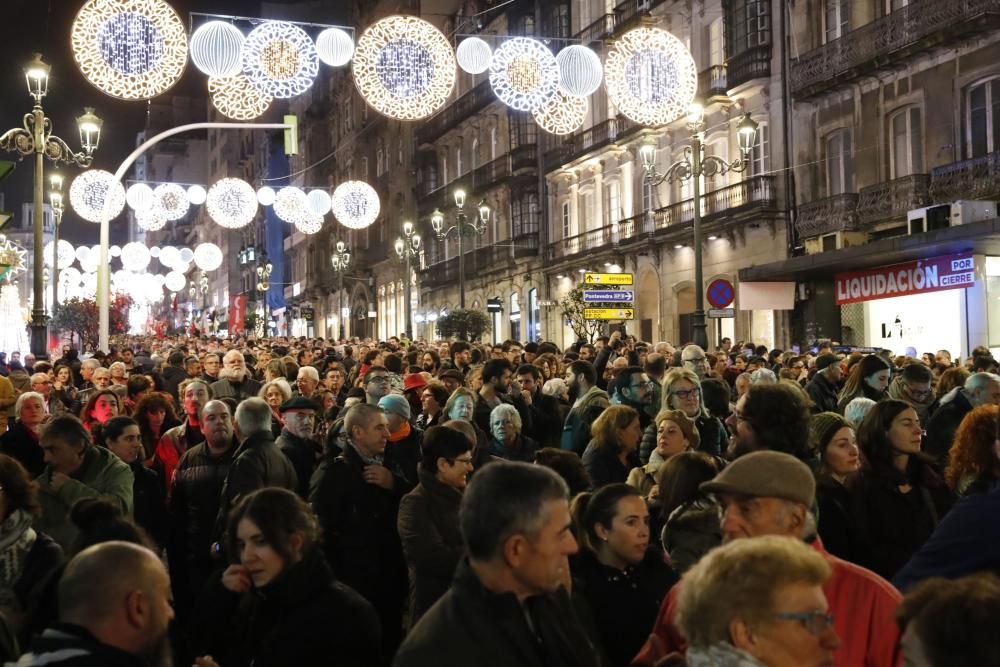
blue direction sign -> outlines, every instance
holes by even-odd
[[[583,290],[583,299],[585,303],[630,303],[634,301],[634,290]]]

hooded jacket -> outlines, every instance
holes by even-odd
[[[595,385],[582,395],[573,406],[568,414],[563,428],[561,444],[561,449],[573,451],[582,456],[591,438],[590,427],[593,422],[610,404],[609,395]]]

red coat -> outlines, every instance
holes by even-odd
[[[901,663],[897,648],[900,633],[893,614],[902,597],[890,583],[869,570],[826,553],[818,537],[811,545],[826,558],[832,567],[832,577],[822,588],[835,620],[835,630],[842,643],[833,656],[837,667],[891,667]],[[677,611],[677,601],[683,580],[672,588],[663,602],[650,637],[631,663],[631,667],[652,667],[660,658],[673,652],[686,653],[687,643],[674,623]]]

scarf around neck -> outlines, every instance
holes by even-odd
[[[20,576],[27,556],[34,544],[37,536],[31,525],[32,521],[31,515],[23,510],[17,509],[0,525],[0,604],[6,604],[12,596],[11,588]]]
[[[764,664],[749,654],[727,643],[717,643],[707,647],[701,648],[689,647],[686,657],[688,667],[766,667]]]

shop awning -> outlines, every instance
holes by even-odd
[[[904,262],[963,252],[1000,256],[1000,218],[997,218],[911,236],[901,236],[873,241],[863,245],[810,255],[799,256],[776,262],[746,268],[739,271],[739,281],[770,282],[801,281],[832,276],[837,273],[889,265]]]

